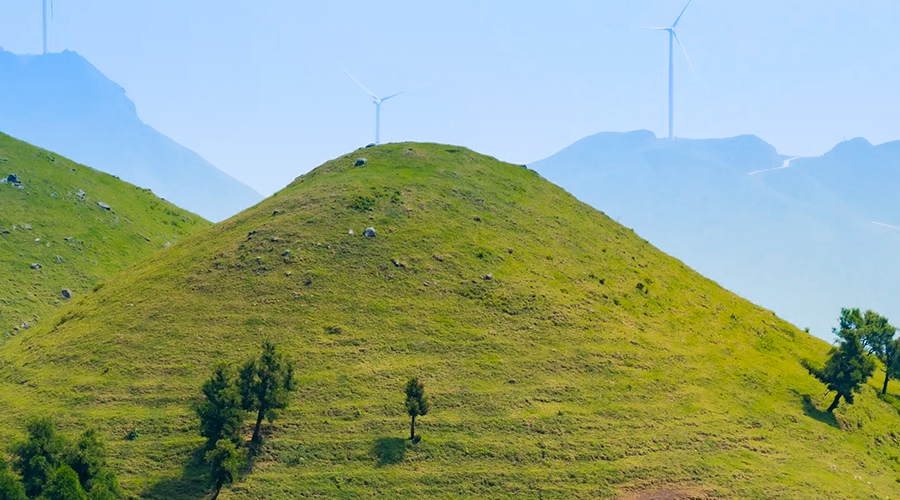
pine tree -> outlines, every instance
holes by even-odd
[[[70,466],[61,466],[55,473],[50,481],[47,485],[43,497],[47,500],[88,500],[88,497],[81,485],[77,474]]]
[[[241,431],[246,413],[242,407],[243,403],[237,379],[230,369],[225,365],[218,365],[212,376],[202,387],[203,399],[196,407],[196,412],[201,421],[201,435],[207,438],[207,449],[214,449],[219,439],[228,439],[238,446],[242,441]]]
[[[257,416],[251,441],[252,444],[259,444],[261,440],[260,428],[264,417],[271,423],[277,416],[277,412],[287,407],[290,400],[290,393],[296,389],[293,362],[277,350],[274,344],[267,340],[263,344],[261,354],[251,359],[245,364],[240,373],[240,389],[243,402],[243,408],[248,411],[257,411]]]
[[[858,393],[861,387],[875,371],[875,361],[866,353],[861,340],[861,332],[864,321],[858,309],[842,309],[840,321],[840,328],[833,331],[839,337],[839,345],[831,349],[824,368],[816,368],[806,363],[807,370],[827,386],[828,390],[837,393],[827,412],[833,412],[837,407],[842,397],[849,405],[854,403],[854,393]]]
[[[415,427],[416,417],[427,415],[430,409],[430,403],[424,392],[424,384],[416,377],[409,379],[405,389],[406,399],[405,404],[408,415],[411,417],[410,432],[410,440],[416,441]]]

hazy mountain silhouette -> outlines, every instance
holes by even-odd
[[[652,132],[602,133],[586,137],[550,157],[528,166],[630,228],[657,246],[730,289],[822,337],[828,337],[841,307],[870,307],[900,319],[900,305],[889,299],[900,295],[900,266],[895,265],[900,252],[900,228],[900,209],[890,196],[890,191],[900,184],[900,142],[874,146],[863,140],[846,141],[821,158],[802,158],[791,161],[788,168],[780,169],[788,158],[756,136],[698,140],[658,138]]]
[[[126,95],[124,89],[107,78],[88,61],[73,51],[42,55],[18,55],[0,50],[0,131],[47,149],[55,151],[76,161],[117,176],[138,186],[150,188],[161,197],[213,221],[224,219],[260,201],[262,197],[252,189],[219,170],[195,153],[143,123],[138,116],[134,104]]]

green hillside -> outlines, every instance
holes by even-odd
[[[888,498],[900,488],[900,414],[868,387],[853,406],[840,406],[834,417],[822,411],[830,400],[823,387],[800,366],[801,357],[822,361],[829,346],[723,289],[531,171],[454,147],[429,144],[392,144],[358,151],[322,165],[259,205],[153,255],[111,279],[73,307],[10,341],[0,352],[0,441],[10,442],[22,433],[13,423],[30,414],[54,414],[65,430],[92,424],[105,435],[122,484],[132,495],[162,499],[203,499],[206,469],[195,460],[203,443],[190,405],[217,360],[243,361],[266,337],[279,343],[297,361],[300,387],[288,412],[276,422],[251,475],[221,499],[334,498],[680,498],[677,492],[709,498]],[[432,411],[417,422],[422,442],[410,445],[402,391],[407,378],[421,376],[432,399]],[[370,225],[379,233],[372,239],[362,235]],[[669,490],[670,496],[647,496],[657,490]]]
[[[136,262],[141,258],[209,225],[206,221],[158,198],[150,192],[0,133],[0,345],[10,336],[36,325],[44,316],[70,300],[62,294],[67,289],[71,299],[84,295],[99,281]],[[10,174],[15,175],[19,185],[7,181]],[[109,210],[101,207],[99,202],[109,206]]]

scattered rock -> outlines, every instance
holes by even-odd
[[[67,241],[72,241],[73,239],[73,237],[69,236],[70,237],[65,237],[64,240]]]
[[[276,243],[280,241],[281,240],[277,237],[272,237],[271,239],[270,237],[270,242]]]
[[[98,202],[97,205],[101,208],[108,211],[111,210],[111,207],[107,204],[103,202]]]
[[[511,379],[507,382],[510,384],[516,384],[516,380],[515,379]]]
[[[444,258],[440,255],[435,254],[433,257],[434,259],[440,262],[444,262]]]
[[[377,232],[376,231],[373,227],[369,227],[364,230],[364,236],[369,237],[367,238],[372,238],[377,236]]]
[[[165,247],[163,248],[167,248],[171,246],[171,242],[169,242],[167,241],[163,246]]]
[[[348,235],[354,235],[354,233],[353,229],[351,229],[348,231]]]
[[[396,259],[391,259],[391,261],[395,266],[396,267],[402,268],[406,268],[406,265]]]
[[[284,212],[281,211],[279,210],[274,210],[272,214],[272,216],[276,216]]]
[[[37,263],[32,263],[30,267],[31,269],[36,270],[41,269],[42,267],[41,265]]]
[[[14,183],[13,186],[17,188],[17,189],[24,190],[24,186],[22,184],[18,183]]]
[[[57,255],[55,258],[55,259],[57,263],[61,263],[65,260],[62,257]]]
[[[368,148],[376,146],[376,144],[374,143],[370,143],[366,145],[365,148]]]
[[[24,227],[27,230],[32,230],[32,226],[29,224],[25,224]]]
[[[290,277],[292,275],[291,271],[286,271],[285,274],[286,277]]]
[[[35,240],[35,242],[39,242],[42,240],[39,238],[35,238],[34,242]]]
[[[249,240],[253,237],[252,236],[256,234],[258,232],[255,230],[253,230],[249,232],[248,231],[247,240]]]
[[[27,322],[23,322],[21,326],[22,329],[26,330],[30,328],[30,324]]]
[[[71,299],[72,297],[71,291],[68,289],[63,289],[61,292],[63,298],[67,299]]]
[[[481,221],[480,217],[476,216],[472,218],[474,219],[473,220],[477,222],[481,222]]]
[[[145,241],[149,242],[151,241],[149,237],[143,236],[143,239],[145,239]]]
[[[481,277],[485,280],[492,280],[494,277],[492,273],[489,273],[483,276]]]
[[[0,234],[5,235],[6,235],[10,234],[9,230],[4,229],[0,229]]]
[[[508,248],[507,250],[508,254],[513,254],[514,252],[515,251],[511,248]]]
[[[290,250],[286,250],[280,254],[284,257],[286,257],[290,256],[292,252]]]
[[[357,159],[355,163],[355,166],[359,167],[360,166],[365,166],[363,165],[367,164],[367,159],[363,157],[361,157]]]
[[[86,194],[83,190],[79,189],[79,191],[75,195],[83,200],[86,196]]]

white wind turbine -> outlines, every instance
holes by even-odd
[[[638,29],[643,29],[661,31],[667,31],[669,34],[669,39],[668,88],[669,105],[668,110],[668,117],[669,139],[674,139],[674,42],[677,41],[683,52],[687,60],[693,71],[693,66],[682,43],[678,37],[676,30],[677,25],[692,0],[688,0],[688,2],[670,27],[641,27]]]
[[[397,93],[381,98],[365,87],[351,74],[342,66],[340,66],[343,71],[367,93],[371,96],[376,107],[375,128],[375,145],[380,144],[380,121],[381,107],[382,103],[392,98],[419,87],[413,87]]]

